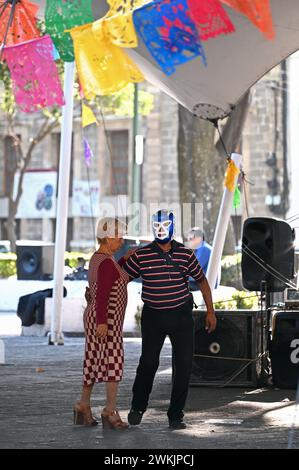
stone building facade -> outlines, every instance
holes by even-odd
[[[262,78],[252,89],[252,100],[243,132],[242,141],[242,152],[244,159],[244,168],[248,182],[245,188],[248,200],[248,214],[245,206],[242,217],[253,216],[261,216],[285,218],[288,210],[289,202],[288,198],[289,188],[288,182],[289,178],[287,138],[287,127],[286,102],[287,96],[286,73],[283,62]]]

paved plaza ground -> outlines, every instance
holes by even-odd
[[[190,387],[185,416],[188,426],[186,430],[169,431],[166,414],[171,386],[171,345],[166,341],[162,351],[160,366],[156,377],[149,408],[140,426],[130,428],[125,432],[103,431],[101,424],[93,429],[73,425],[72,407],[80,394],[82,361],[84,345],[84,337],[67,337],[63,346],[48,346],[46,337],[1,336],[5,349],[5,365],[0,365],[0,385],[1,395],[0,418],[0,449],[103,449],[108,452],[118,449],[162,449],[166,450],[189,449],[195,453],[205,449],[276,449],[299,448],[299,408],[295,401],[296,390],[280,390],[269,387],[260,389],[224,387]],[[124,378],[120,385],[119,408],[121,415],[126,418],[130,405],[131,389],[140,352],[140,338],[125,338],[125,354],[126,362]],[[104,386],[98,385],[95,390],[92,406],[95,415],[99,416],[100,410],[104,403]]]

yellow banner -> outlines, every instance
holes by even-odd
[[[91,108],[89,107],[83,103],[82,104],[82,126],[83,128],[94,123],[97,123],[97,120]]]
[[[230,160],[228,164],[227,170],[225,176],[225,183],[224,181],[225,186],[229,191],[233,192],[235,188],[235,180],[240,171],[238,167],[235,164],[233,160]]]

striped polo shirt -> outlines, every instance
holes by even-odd
[[[155,242],[136,250],[134,254],[129,257],[122,267],[128,274],[132,278],[142,277],[142,299],[145,304],[152,308],[159,309],[171,309],[176,308],[186,303],[191,297],[188,285],[188,278],[190,274],[196,281],[202,281],[205,277],[201,267],[193,251],[176,241],[172,241],[172,248],[168,253],[174,262],[180,266],[180,270],[170,263]]]

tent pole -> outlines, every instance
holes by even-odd
[[[221,262],[221,258],[225,241],[226,234],[229,221],[231,215],[232,203],[233,203],[234,191],[230,191],[225,187],[223,194],[220,208],[219,212],[214,236],[213,245],[208,267],[207,274],[207,279],[209,283],[211,290],[213,290],[217,279],[218,273],[218,269]],[[232,153],[231,158],[234,162],[238,169],[242,162],[242,156],[236,153]],[[235,179],[235,183],[236,185],[238,175]]]
[[[61,133],[59,169],[59,178],[57,204],[56,219],[55,249],[54,268],[54,282],[53,297],[51,313],[51,331],[48,340],[48,344],[55,344],[64,345],[64,340],[62,330],[62,305],[63,293],[64,271],[64,256],[66,245],[67,224],[69,195],[70,173],[72,138],[73,116],[73,106],[74,102],[73,93],[75,66],[75,62],[65,62],[64,88],[65,104],[63,107]]]

